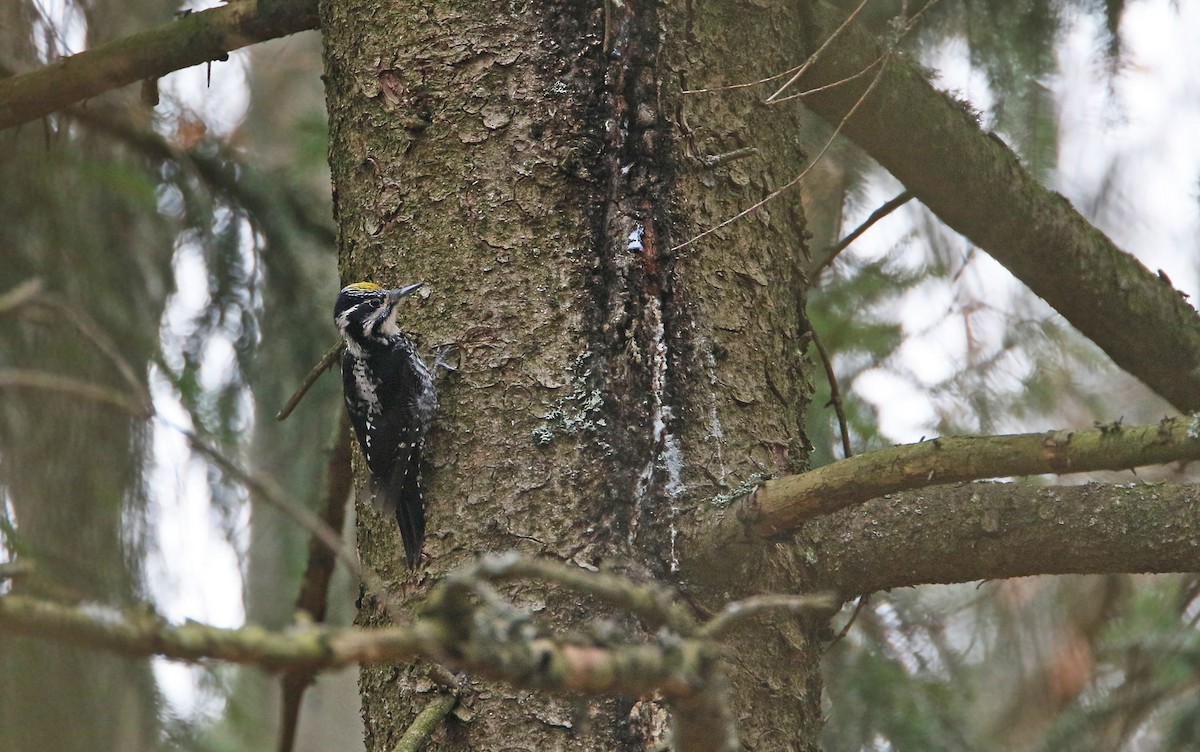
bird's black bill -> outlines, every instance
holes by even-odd
[[[420,289],[424,284],[422,281],[414,284],[410,285],[394,290],[388,291],[388,299],[390,303],[394,304],[402,298]]]

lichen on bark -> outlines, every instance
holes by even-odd
[[[694,511],[751,476],[803,470],[808,450],[800,419],[809,391],[800,339],[805,327],[800,273],[804,226],[799,196],[785,196],[747,219],[692,245],[678,246],[699,232],[757,201],[803,168],[794,137],[795,112],[762,108],[750,94],[683,95],[687,84],[750,81],[792,64],[784,48],[799,21],[786,7],[649,3],[489,4],[345,0],[322,4],[340,269],[344,280],[367,278],[389,285],[424,280],[429,294],[409,307],[402,320],[426,349],[454,343],[456,369],[441,380],[441,409],[430,446],[427,559],[417,575],[405,572],[392,523],[360,504],[359,546],[365,562],[382,573],[401,599],[420,598],[430,581],[481,553],[509,549],[675,584],[704,608],[715,608],[726,595],[679,578],[677,551],[693,538]],[[502,747],[506,738],[531,748],[639,749],[649,742],[653,701],[553,699],[473,681],[460,713],[434,741],[442,749]],[[807,627],[784,624],[738,646],[732,676],[748,738],[768,747],[777,732],[812,747],[818,719],[817,659]],[[362,682],[368,749],[389,749],[421,707],[431,685],[422,668],[365,669]],[[603,612],[597,605],[550,587],[522,584],[506,592],[555,630],[586,631]],[[702,158],[754,142],[758,157],[713,167]],[[741,581],[748,593],[771,588],[765,569]],[[359,619],[371,624],[386,618],[368,598]],[[639,638],[631,619],[613,616],[617,628]],[[769,668],[775,695],[763,696],[760,684]]]

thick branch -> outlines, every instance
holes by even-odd
[[[0,128],[7,128],[42,117],[71,104],[140,80],[164,76],[170,72],[206,62],[227,59],[229,52],[251,44],[317,27],[317,0],[238,0],[231,4],[191,14],[158,28],[137,33],[66,58],[38,70],[0,80]]]
[[[1200,571],[1200,525],[1195,512],[1200,500],[1200,490],[1191,485],[1165,483],[1039,487],[1022,484],[973,483],[891,495],[811,522],[803,528],[796,542],[818,587],[834,590],[846,597],[898,587],[932,583],[950,583],[1040,574]]]
[[[374,629],[336,628],[308,625],[277,633],[255,627],[230,630],[194,623],[172,626],[153,613],[130,614],[92,605],[73,607],[16,595],[0,596],[0,633],[64,642],[138,656],[157,655],[191,662],[211,658],[286,671],[317,671],[352,664],[396,663],[420,656],[534,689],[614,695],[641,695],[658,693],[671,700],[687,699],[704,690],[713,671],[714,647],[708,640],[687,638],[665,629],[657,639],[640,644],[604,646],[563,641],[539,635],[526,614],[503,601],[479,574],[488,570],[497,576],[537,572],[537,567],[523,567],[519,561],[506,559],[510,572],[487,564],[453,573],[432,590],[423,607],[421,618],[408,625]],[[608,580],[602,577],[601,590],[609,589]]]
[[[85,646],[135,656],[155,655],[186,661],[215,659],[276,670],[322,670],[354,664],[365,665],[403,662],[423,655],[517,685],[549,690],[571,690],[594,694],[647,694],[658,692],[673,698],[690,697],[700,684],[706,661],[704,644],[693,640],[613,647],[568,644],[519,634],[487,633],[494,623],[476,624],[478,631],[460,640],[455,629],[436,618],[422,619],[409,625],[368,630],[356,628],[299,627],[277,633],[257,627],[224,629],[193,623],[173,627],[152,614],[132,615],[94,606],[72,607],[22,596],[0,596],[0,633]]]
[[[1144,382],[1184,413],[1200,408],[1200,316],[1169,283],[1149,271],[1088,222],[1064,198],[1041,185],[1001,140],[981,129],[967,106],[934,89],[914,67],[892,54],[880,81],[842,131],[866,150],[945,223],[988,252],[1108,354],[1115,363]],[[812,90],[855,75],[880,59],[881,44],[856,24],[849,25],[795,84],[792,91]],[[839,123],[863,93],[870,77],[861,77],[802,98],[805,104],[831,123]],[[834,32],[843,15],[823,3],[812,3],[813,35],[803,46],[807,54]]]
[[[948,483],[999,477],[1130,469],[1139,466],[1200,459],[1200,440],[1195,437],[1200,428],[1197,419],[1167,419],[1153,425],[1124,427],[1117,423],[1088,431],[979,437],[941,438],[910,445],[892,447],[845,459],[805,473],[771,480],[732,503],[696,550],[702,562],[715,555],[728,560],[731,545],[746,544],[793,531],[808,520],[890,493]]]

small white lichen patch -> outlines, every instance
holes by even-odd
[[[644,250],[643,240],[644,238],[644,227],[639,223],[628,235],[627,251],[640,252]],[[659,333],[661,334],[661,322]]]

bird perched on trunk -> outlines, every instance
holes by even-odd
[[[341,361],[345,404],[371,475],[376,502],[395,514],[402,535],[408,567],[414,568],[420,559],[425,527],[421,464],[427,430],[437,403],[433,378],[412,340],[396,325],[398,307],[402,299],[422,287],[423,282],[396,289],[385,289],[374,283],[361,282],[345,286],[338,295],[333,316],[346,347]]]

